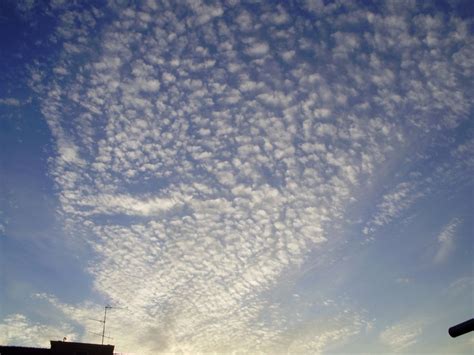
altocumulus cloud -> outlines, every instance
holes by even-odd
[[[326,314],[314,320],[303,315],[317,311],[317,305],[302,302],[294,313],[267,296],[311,257],[322,260],[346,240],[328,233],[343,222],[346,209],[369,183],[376,185],[386,168],[399,162],[406,147],[422,151],[429,137],[443,130],[454,129],[467,120],[473,96],[464,89],[473,67],[468,52],[473,45],[465,20],[424,4],[423,11],[411,2],[383,1],[369,7],[357,2],[298,1],[278,4],[263,2],[245,4],[238,1],[146,1],[124,7],[119,0],[100,8],[90,5],[79,7],[67,2],[53,2],[50,10],[58,25],[53,36],[60,48],[54,64],[38,63],[31,67],[30,87],[35,90],[57,148],[50,172],[56,183],[65,229],[92,249],[91,262],[85,265],[92,279],[93,287],[115,305],[126,305],[127,312],[117,312],[110,328],[118,348],[145,354],[180,351],[190,352],[277,351],[318,353],[366,332],[372,325],[365,312],[349,301],[318,299]],[[358,233],[372,234],[397,218],[420,199],[433,184],[448,178],[446,165],[434,176],[403,178],[384,189],[377,198],[375,210]],[[398,324],[380,333],[380,340],[391,349],[401,349],[415,343],[422,330],[417,324]],[[86,330],[92,327],[85,319],[96,317],[97,310],[87,302],[71,305],[44,294],[44,299]],[[438,259],[445,259],[457,221],[453,220],[440,234]],[[460,164],[472,151],[472,144],[453,148],[453,164]],[[28,320],[14,314],[2,324],[16,322],[18,327]],[[1,99],[4,105],[17,105],[12,99]]]

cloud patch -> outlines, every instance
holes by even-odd
[[[388,327],[380,333],[379,339],[383,344],[388,345],[391,350],[396,352],[400,352],[409,347],[417,343],[418,339],[422,335],[424,326],[423,322],[417,321],[403,321]]]
[[[456,231],[462,222],[459,218],[454,218],[446,225],[445,225],[440,233],[436,238],[438,243],[438,249],[434,257],[434,262],[438,264],[441,263],[446,262],[449,257],[455,249],[455,243]]]

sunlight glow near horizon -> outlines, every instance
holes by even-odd
[[[177,353],[417,353],[470,353],[474,346],[472,334],[450,340],[446,329],[473,316],[473,185],[474,161],[473,90],[474,50],[472,6],[469,1],[186,1],[5,1],[0,5],[1,57],[0,101],[2,182],[0,213],[0,344],[46,346],[52,338],[96,343],[105,304],[121,308],[108,312],[107,331],[118,352],[142,354]]]

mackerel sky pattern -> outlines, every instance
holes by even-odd
[[[472,112],[474,53],[472,10],[469,1],[174,1],[33,1],[5,2],[0,25],[10,30],[11,42],[5,55],[0,94],[0,112],[9,149],[0,154],[7,167],[2,212],[2,282],[4,286],[0,342],[44,346],[52,337],[97,343],[100,324],[90,320],[101,317],[105,303],[118,308],[110,311],[107,332],[119,351],[141,354],[176,353],[248,353],[407,352],[432,351],[469,353],[474,343],[471,335],[454,342],[447,337],[447,327],[471,317],[473,284],[473,200],[474,142]],[[19,198],[25,182],[33,196],[48,196],[39,202]],[[16,178],[21,165],[39,167],[21,181]],[[44,217],[41,232],[27,215],[40,213]],[[30,133],[31,145],[21,145]],[[24,157],[19,162],[10,150]]]

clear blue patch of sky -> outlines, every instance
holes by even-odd
[[[2,147],[0,154],[2,165],[2,212],[5,223],[5,234],[0,240],[3,265],[1,271],[4,284],[4,293],[15,282],[30,282],[30,287],[40,292],[53,292],[72,301],[77,300],[90,293],[90,283],[84,271],[84,250],[74,249],[57,218],[58,202],[52,178],[48,175],[48,159],[53,154],[51,136],[45,122],[35,108],[29,105],[21,108],[21,115],[18,108],[1,108],[2,112],[10,111],[13,117],[0,120],[0,139]],[[18,301],[6,296],[5,301]],[[15,265],[14,270],[8,265]]]

